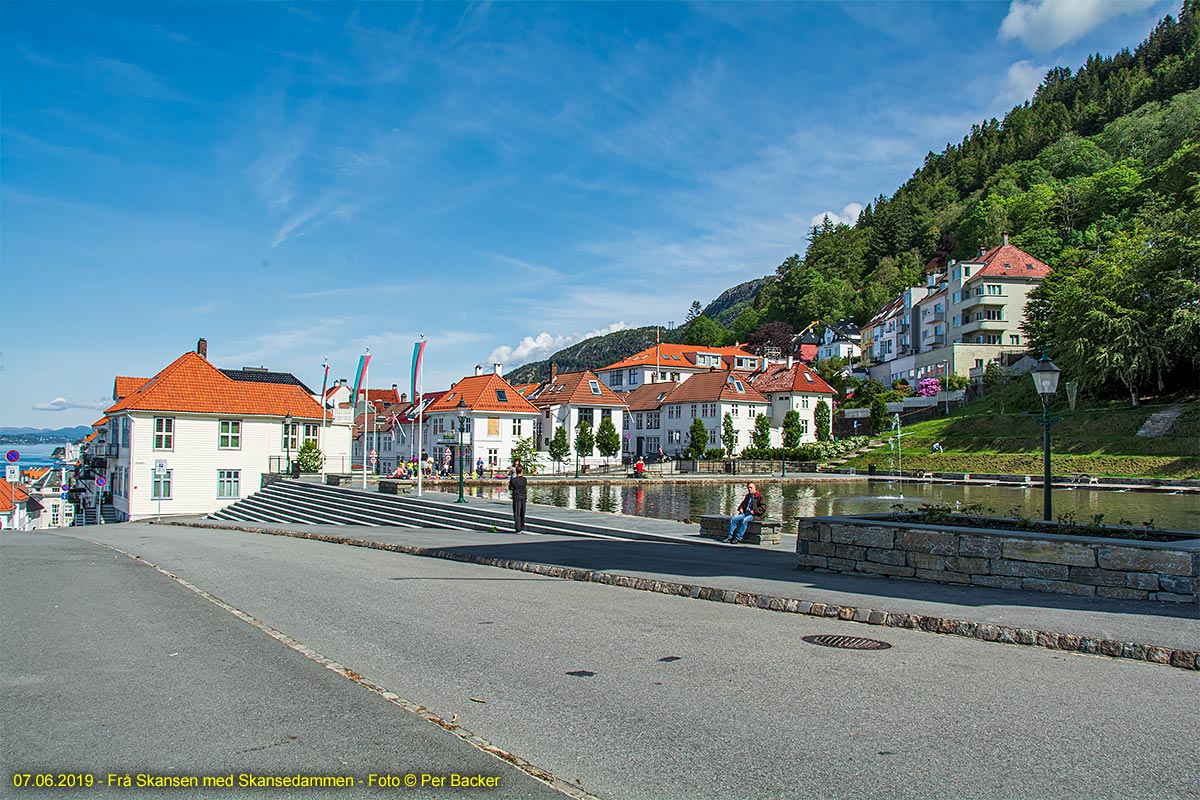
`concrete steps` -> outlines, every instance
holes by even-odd
[[[1164,410],[1153,414],[1146,420],[1136,434],[1140,437],[1158,437],[1166,435],[1171,431],[1175,422],[1182,413],[1184,407],[1180,405],[1175,405]]]

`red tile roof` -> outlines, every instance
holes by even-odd
[[[540,409],[545,409],[555,405],[581,405],[625,407],[626,402],[602,382],[595,373],[588,370],[583,372],[558,373],[553,380],[541,384],[534,394],[526,395],[534,406]],[[592,391],[591,382],[595,383],[598,394]]]
[[[467,408],[472,411],[502,411],[510,413],[541,413],[499,374],[490,373],[483,375],[466,377],[459,381],[445,394],[427,408],[424,414],[453,413],[461,399],[465,401]],[[501,402],[499,392],[503,392],[506,400]]]
[[[637,389],[623,394],[624,399],[629,411],[651,411],[659,409],[663,400],[680,385],[675,382],[661,382],[657,383],[644,384]]]
[[[772,365],[752,377],[751,384],[761,393],[776,393],[835,394],[834,390],[815,372],[806,365],[795,363],[790,368],[784,365]]]
[[[134,392],[147,382],[147,378],[121,376],[116,376],[114,383],[113,400],[118,401]]]
[[[28,501],[31,497],[26,490],[19,484],[10,484],[6,479],[0,479],[0,513],[8,513],[13,510],[14,500],[16,504]]]
[[[753,354],[740,347],[706,347],[693,345],[665,344],[650,347],[620,361],[598,369],[597,372],[617,369],[653,366],[657,363],[665,370],[687,369],[692,370],[708,368],[696,366],[696,353],[707,353],[721,356],[723,364],[722,368],[728,370],[732,368],[732,357],[758,358]]]
[[[665,404],[685,402],[713,402],[715,401],[768,403],[767,399],[751,384],[748,373],[714,371],[695,375],[684,381],[661,402]],[[738,392],[735,381],[740,382],[744,391]]]
[[[215,414],[284,416],[290,413],[295,419],[322,419],[322,406],[298,385],[234,381],[196,353],[189,350],[132,393],[107,409],[106,414],[128,410]]]
[[[982,277],[1034,278],[1042,279],[1048,276],[1051,268],[1043,262],[1011,244],[1002,244],[984,254],[977,262],[982,262],[985,266],[971,275],[964,283],[970,282]]]

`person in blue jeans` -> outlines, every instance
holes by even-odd
[[[728,543],[741,543],[746,531],[748,523],[753,520],[762,501],[754,483],[748,483],[747,488],[747,494],[738,507],[736,515],[731,518],[729,525],[729,535],[724,541]]]

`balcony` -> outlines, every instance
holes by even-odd
[[[987,333],[1003,333],[1009,330],[1011,326],[1009,322],[1005,320],[997,320],[983,319],[981,320],[975,320],[963,324],[959,331],[960,335],[964,336],[969,334],[982,332]]]
[[[963,298],[959,305],[959,309],[964,313],[969,309],[980,307],[1003,307],[1007,305],[1008,301],[1007,295],[985,295],[973,295]]]

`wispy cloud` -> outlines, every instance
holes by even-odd
[[[1039,65],[1027,60],[1021,60],[1011,65],[1007,72],[1007,80],[996,99],[997,104],[1006,107],[1018,105],[1032,97],[1051,67],[1047,65]]]
[[[111,399],[104,399],[92,401],[80,400],[69,400],[60,396],[50,401],[34,404],[31,409],[38,411],[60,412],[75,409],[81,409],[102,410],[112,405]]]
[[[1158,0],[1027,0],[1013,0],[1008,13],[1001,25],[999,35],[1002,40],[1019,40],[1035,51],[1046,52],[1076,40],[1110,19],[1144,10],[1156,4]]]
[[[128,94],[152,100],[169,101],[188,101],[187,96],[171,87],[160,77],[138,65],[117,59],[103,56],[96,56],[89,59],[88,64],[89,72],[107,86],[111,93],[119,95]]]

